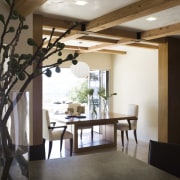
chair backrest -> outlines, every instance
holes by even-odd
[[[138,120],[138,118],[139,106],[135,104],[129,104],[128,107],[128,115],[132,115],[137,117]],[[130,121],[131,125],[132,128],[136,128],[137,126],[137,120],[132,120]]]
[[[71,103],[73,104],[68,104],[68,110],[69,110],[75,115],[80,115],[81,113],[85,113],[85,107],[84,106],[80,106],[82,105],[78,103]]]
[[[42,129],[43,134],[43,138],[47,140],[49,140],[51,138],[52,134],[52,130],[48,129],[50,123],[49,114],[48,110],[44,109],[43,110],[42,114],[43,113],[42,115],[43,119],[42,118],[43,123],[42,121],[43,127],[43,131]]]
[[[180,144],[176,144],[159,142],[150,140],[149,145],[149,150],[148,163],[156,167],[174,175],[180,178]]]

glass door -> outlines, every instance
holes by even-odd
[[[107,92],[109,92],[109,71],[103,70],[93,70],[95,71],[90,71],[89,78],[89,84],[88,82],[89,87],[87,88],[92,89],[94,89],[94,93],[93,95],[96,108],[97,112],[98,113],[102,112],[103,106],[102,108],[102,104],[101,100],[102,101],[99,95],[98,94],[99,90],[102,88]],[[99,126],[95,126],[94,129],[95,132],[99,132],[100,134],[101,130],[101,127]],[[90,109],[90,102],[88,103],[89,105],[89,111]]]

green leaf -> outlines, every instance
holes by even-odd
[[[72,62],[73,65],[75,65],[79,62],[77,60],[73,59]]]
[[[62,59],[58,59],[57,62],[58,64],[62,64],[63,60]]]
[[[24,29],[28,29],[30,27],[27,25],[23,25],[22,29],[23,28]]]
[[[52,48],[54,46],[52,45],[54,44],[50,43],[49,42],[48,47]]]
[[[27,54],[26,56],[26,60],[27,58],[28,60],[32,58],[32,54]]]
[[[13,11],[13,13],[11,17],[11,19],[15,20],[18,19],[19,15],[17,11]]]
[[[56,47],[60,49],[60,50],[64,49],[65,45],[64,43],[57,42],[56,46],[58,46]]]
[[[68,54],[66,58],[66,60],[70,60],[74,59],[74,56],[72,54]]]
[[[57,42],[56,46],[59,48],[61,48],[63,45],[63,43]]]
[[[33,46],[37,46],[37,44],[32,38],[28,38],[27,41],[28,45]]]
[[[11,26],[11,28],[10,26],[8,32],[15,32],[15,28]]]
[[[46,54],[48,52],[47,48],[43,48],[40,50],[44,53],[42,54]]]
[[[16,59],[14,58],[10,60],[10,65],[14,68],[16,68],[18,65],[18,63]]]
[[[48,77],[51,77],[52,73],[50,69],[48,69],[50,68],[46,69],[45,75]]]
[[[88,93],[91,97],[93,95],[94,91],[94,89],[88,89],[87,91],[87,95]]]
[[[25,54],[21,54],[21,57],[20,55],[19,60],[26,59],[27,57],[27,55]]]
[[[12,56],[15,58],[19,58],[19,54],[17,53],[16,53]]]
[[[18,75],[17,75],[19,80],[23,81],[21,80],[25,80],[26,76],[25,73],[21,72],[22,73],[18,73]]]
[[[62,56],[62,52],[60,50],[58,53],[58,56]]]
[[[74,54],[74,59],[76,59],[79,55],[76,51]]]
[[[24,17],[21,15],[19,15],[19,19],[21,22],[25,21],[25,17]]]
[[[61,71],[60,67],[58,66],[57,65],[55,69],[56,73],[60,73]]]
[[[5,23],[4,17],[1,13],[0,15],[0,20],[4,25]]]

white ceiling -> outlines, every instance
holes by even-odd
[[[45,3],[39,8],[37,10],[38,13],[45,14],[51,16],[62,17],[65,19],[74,19],[78,20],[89,21],[96,18],[113,11],[125,6],[126,6],[134,2],[137,2],[137,0],[90,0],[86,0],[87,4],[83,6],[80,6],[75,4],[76,0],[47,0],[47,2]]]
[[[45,3],[40,7],[35,10],[35,14],[40,14],[44,16],[63,19],[66,20],[79,21],[84,22],[88,22],[93,20],[97,18],[126,6],[139,1],[140,0],[82,0],[87,2],[87,4],[83,6],[76,5],[75,2],[78,0],[47,0],[47,2]],[[123,23],[117,25],[115,28],[119,28],[125,30],[135,31],[136,32],[141,31],[141,32],[163,27],[174,24],[180,23],[180,5],[175,7],[142,17]],[[96,42],[89,42],[81,40],[82,41],[72,40],[68,42],[66,42],[66,44],[79,46],[80,44],[86,47],[94,46],[100,44]],[[157,20],[155,21],[147,21],[146,18],[151,16],[157,18]],[[155,0],[150,0],[153,1],[157,1]]]
[[[135,2],[137,2],[140,0],[86,0],[87,4],[83,6],[76,5],[75,2],[77,0],[47,0],[47,2],[45,3],[40,7],[36,10],[37,13],[53,17],[60,17],[64,19],[72,20],[89,21],[106,14],[123,7]],[[157,21],[150,22],[145,19],[150,16],[139,18],[135,20],[124,23],[123,23],[119,26],[125,27],[132,28],[130,29],[147,30],[152,29],[169,25],[170,24],[174,24],[180,22],[180,6],[179,6],[172,8],[150,15],[157,18]]]

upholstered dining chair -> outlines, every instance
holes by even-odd
[[[65,113],[69,115],[73,115],[77,116],[85,112],[85,108],[83,105],[82,107],[80,103],[72,103],[68,104],[68,105],[67,109]]]
[[[149,143],[149,148],[148,163],[158,168],[174,175],[180,178],[180,144],[169,143],[161,142],[150,140]]]
[[[85,112],[85,107],[84,106],[80,106],[82,105],[78,103],[71,103],[73,104],[68,104],[68,107],[66,113],[67,115],[69,112],[73,114],[71,115],[78,115],[86,113]],[[85,129],[91,129],[91,138],[93,141],[93,126],[88,126],[84,127],[81,127],[80,130],[80,137],[82,141],[83,131]]]
[[[49,141],[49,145],[48,158],[49,159],[51,153],[53,141],[58,140],[60,140],[60,152],[61,154],[63,140],[68,139],[70,140],[70,156],[72,156],[73,140],[73,134],[71,132],[67,131],[66,130],[67,126],[56,126],[56,122],[50,122],[50,119],[48,110],[44,109],[43,110],[43,139],[45,144],[45,140],[47,140]]]
[[[129,140],[128,136],[128,132],[129,130],[133,130],[134,132],[134,136],[136,143],[138,143],[137,138],[137,131],[136,133],[137,127],[137,120],[133,120],[130,119],[126,120],[122,120],[118,121],[117,126],[117,130],[120,130],[121,131],[121,135],[122,145],[124,148],[124,132],[125,130],[127,140]],[[127,114],[129,115],[136,116],[138,120],[138,116],[139,106],[135,104],[129,104],[128,107],[128,112]]]

